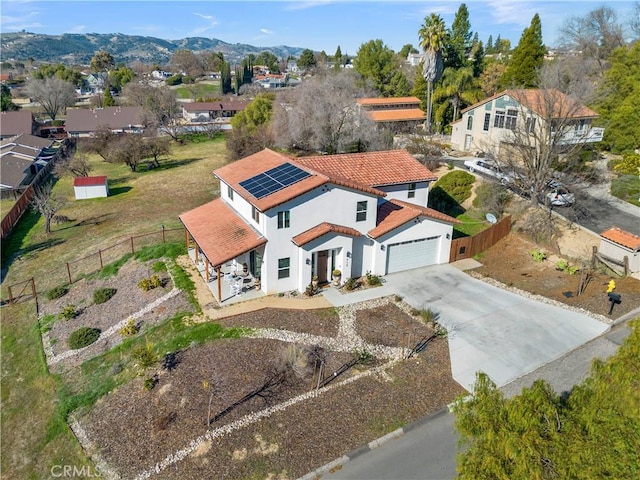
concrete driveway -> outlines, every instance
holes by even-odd
[[[528,373],[578,347],[609,329],[609,325],[583,314],[527,298],[493,286],[473,278],[451,265],[438,265],[387,275],[383,291],[400,295],[404,300],[417,309],[430,308],[439,314],[438,322],[447,328],[453,378],[468,390],[472,389],[477,371],[483,371],[500,387]]]

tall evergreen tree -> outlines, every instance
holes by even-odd
[[[334,56],[334,67],[333,65],[334,70],[339,71],[341,68],[343,60],[343,58],[340,46],[338,45],[337,49]]]
[[[487,40],[486,53],[489,54],[493,53],[493,38],[491,34]]]
[[[448,37],[446,47],[444,63],[444,68],[452,67],[453,68],[461,68],[467,65],[467,56],[471,46],[472,33],[470,29],[469,13],[466,4],[462,3],[456,13],[453,23],[447,33]]]
[[[222,94],[229,93],[232,89],[231,68],[229,63],[224,60],[221,64],[221,90]]]
[[[543,64],[546,50],[542,40],[542,33],[541,22],[538,14],[535,14],[529,27],[525,29],[516,48],[508,64],[500,83],[503,88],[512,86],[519,87],[535,87],[538,83],[538,77],[539,71]]]

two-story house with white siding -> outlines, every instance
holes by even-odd
[[[369,273],[380,275],[435,264],[447,263],[455,219],[427,207],[429,185],[437,177],[404,150],[294,158],[266,149],[216,170],[213,175],[220,180],[220,198],[182,214],[180,219],[186,228],[188,243],[206,265],[206,272],[219,277],[225,266],[246,264],[250,275],[261,280],[260,289],[267,294],[296,290],[303,293],[315,275],[320,283],[329,281],[333,270],[341,270],[342,281]]]
[[[516,137],[520,143],[526,135],[530,135],[532,145],[541,143],[543,138],[552,138],[556,146],[599,142],[603,139],[604,128],[592,127],[592,123],[599,115],[589,108],[578,103],[560,91],[552,89],[521,89],[519,90],[506,90],[464,109],[461,118],[452,124],[451,144],[454,149],[465,152],[490,152],[496,157],[512,152],[509,147]]]

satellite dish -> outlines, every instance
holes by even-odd
[[[489,213],[487,213],[485,217],[487,221],[491,224],[493,224],[497,223],[497,219],[496,218],[493,214]]]

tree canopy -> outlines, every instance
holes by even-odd
[[[371,80],[375,89],[383,96],[394,96],[391,86],[391,80],[398,70],[399,65],[394,51],[387,46],[379,39],[375,40],[371,40],[361,45],[354,60],[354,68],[364,79]]]
[[[536,87],[538,83],[538,73],[543,64],[546,51],[542,38],[542,28],[540,19],[538,14],[535,14],[529,27],[524,30],[519,42],[508,64],[500,83],[503,88],[512,87],[522,88],[523,87]]]
[[[301,54],[297,61],[298,66],[303,69],[309,69],[316,66],[317,64],[313,51],[309,49],[304,49]]]
[[[27,85],[27,91],[32,100],[40,104],[45,113],[49,115],[51,120],[55,120],[58,114],[64,111],[67,107],[75,105],[76,97],[74,85],[56,76],[52,76],[42,80],[38,79],[31,79]]]
[[[454,409],[456,430],[460,433],[460,447],[458,458],[458,477],[462,480],[483,478],[508,479],[520,478],[545,480],[562,478],[591,479],[602,478],[635,479],[640,477],[640,463],[637,456],[640,451],[640,341],[640,319],[631,323],[631,333],[615,355],[606,361],[596,360],[593,364],[590,377],[565,396],[557,395],[545,381],[539,380],[516,397],[506,399],[502,393],[485,374],[478,374],[473,393],[467,400],[457,402]]]

